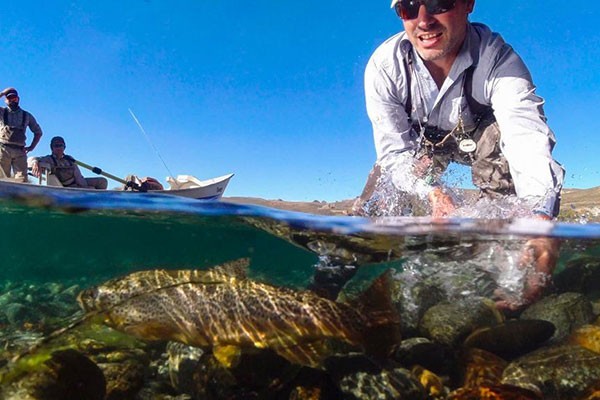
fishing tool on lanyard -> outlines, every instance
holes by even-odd
[[[463,111],[459,103],[458,118],[458,123],[451,131],[445,134],[436,127],[429,126],[427,125],[429,113],[424,97],[421,83],[416,74],[414,68],[412,56],[412,52],[408,52],[408,59],[409,73],[415,77],[418,95],[423,107],[423,114],[420,118],[419,111],[415,103],[411,109],[417,116],[417,121],[419,128],[419,139],[421,143],[425,148],[430,156],[437,152],[443,152],[443,148],[450,138],[454,140],[460,151],[467,154],[472,158],[472,153],[477,149],[477,143],[471,138],[471,134],[466,131],[463,119]],[[460,99],[464,98],[464,90],[466,73],[462,75]]]

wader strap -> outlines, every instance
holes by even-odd
[[[493,110],[491,106],[482,104],[475,100],[472,95],[473,89],[473,76],[476,65],[472,65],[465,71],[464,94],[469,108],[477,120],[477,123],[487,117],[493,115]]]
[[[9,112],[7,108],[4,109],[3,118],[3,122],[5,126],[8,126],[8,112]],[[26,123],[25,125],[26,119],[26,111],[22,110],[22,122],[21,124],[22,128],[26,128]]]
[[[412,109],[411,92],[411,82],[412,68],[409,67],[412,63],[412,58],[409,52],[403,59],[403,63],[405,68],[406,74],[407,99],[405,105],[405,111],[409,120],[411,120]]]
[[[71,164],[67,167],[62,167],[58,165],[58,161],[54,155],[51,156],[54,166],[52,173],[57,176],[57,177],[63,186],[68,187],[72,186],[76,181],[74,175],[63,181],[60,179],[65,177],[59,169],[65,169],[69,168],[73,169],[73,163],[74,159],[69,156],[63,157]]]

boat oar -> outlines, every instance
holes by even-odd
[[[83,167],[97,174],[102,175],[109,178],[121,183],[134,190],[142,192],[146,192],[146,189],[133,181],[127,181],[104,171],[98,167],[93,167],[79,160],[75,160],[75,163],[82,167]]]
[[[116,176],[111,174],[104,171],[100,168],[96,167],[93,167],[81,161],[77,160],[76,159],[75,163],[80,166],[85,168],[97,174],[102,175],[109,178],[121,183],[127,185],[127,181],[124,180]]]

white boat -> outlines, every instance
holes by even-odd
[[[168,177],[167,180],[170,186],[168,189],[160,190],[152,190],[144,193],[160,194],[206,200],[219,200],[222,196],[230,180],[234,174],[229,174],[206,180],[200,180],[193,176],[189,175],[179,175],[175,178]],[[40,194],[49,189],[77,193],[85,192],[96,193],[140,193],[140,191],[132,190],[101,190],[82,188],[63,187],[54,174],[43,174],[36,183],[22,183],[10,178],[6,178],[0,168],[0,191],[19,185],[28,186],[29,190]],[[109,174],[102,173],[104,176]]]
[[[198,199],[213,200],[217,200],[221,198],[230,180],[234,175],[233,173],[206,180],[200,180],[193,176],[189,175],[178,175],[176,179],[167,176],[167,181],[171,187],[165,190],[152,191],[152,193],[161,193],[171,195]]]

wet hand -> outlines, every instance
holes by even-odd
[[[501,291],[497,293],[500,299],[496,303],[497,307],[504,310],[516,311],[538,300],[542,297],[544,290],[552,283],[552,275],[558,259],[560,244],[558,240],[553,238],[543,237],[528,240],[523,247],[519,263],[519,267],[526,270],[524,280],[524,286],[521,298],[517,300],[506,297]]]
[[[532,265],[534,270],[531,274],[527,274],[528,281],[526,283],[524,296],[526,300],[534,301],[538,299],[542,294],[543,289],[551,283],[552,275],[558,259],[560,245],[558,240],[553,238],[536,238],[528,241],[525,245],[521,260],[521,265]]]
[[[455,212],[456,208],[453,201],[451,197],[447,194],[440,188],[436,188],[428,194],[429,199],[432,209],[432,216],[435,218],[449,217]]]
[[[430,173],[433,164],[433,160],[430,157],[424,156],[414,161],[413,168],[413,174],[419,178],[423,178]]]

